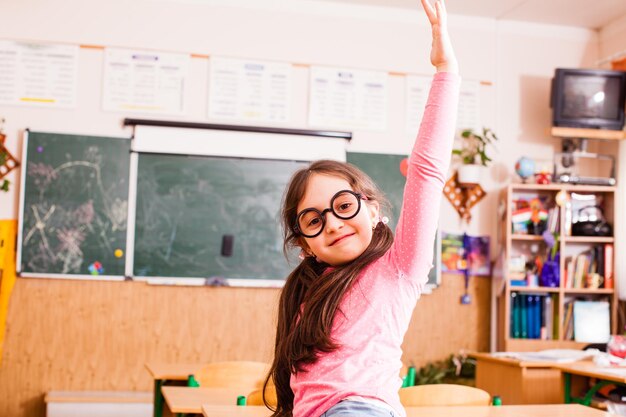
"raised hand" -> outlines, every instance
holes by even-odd
[[[436,0],[434,7],[430,4],[430,0],[421,0],[422,5],[427,16],[431,24],[432,32],[432,44],[430,58],[432,64],[436,67],[438,72],[444,71],[458,73],[458,64],[449,36],[447,28],[447,12],[443,0]]]

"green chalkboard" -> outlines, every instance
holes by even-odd
[[[406,179],[401,170],[401,165],[403,160],[407,159],[407,155],[347,152],[347,161],[358,167],[367,174],[378,186],[385,194],[391,205],[391,213],[386,213],[390,220],[389,225],[394,231],[396,226],[402,205],[402,201]],[[433,285],[438,285],[440,281],[439,240],[437,236],[434,243],[434,256],[433,263],[434,267],[430,270],[428,284]]]
[[[28,132],[24,144],[26,149],[20,208],[20,229],[18,253],[18,267],[22,274],[40,274],[124,276],[130,156],[130,141],[124,139],[35,132]]]
[[[239,158],[195,157],[176,155],[139,154],[138,169],[134,263],[133,275],[151,277],[188,277],[284,280],[293,267],[288,264],[282,252],[282,237],[279,219],[280,204],[285,187],[294,171],[306,165],[301,162]]]

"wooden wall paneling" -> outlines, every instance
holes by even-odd
[[[45,392],[52,390],[124,390],[150,391],[153,384],[143,364],[149,361],[183,362],[187,363],[245,359],[267,361],[271,358],[275,332],[275,316],[279,290],[273,289],[155,286],[137,282],[89,282],[66,280],[18,279],[10,301],[4,350],[0,372],[0,415],[44,417],[45,411],[43,399]],[[471,305],[465,306],[458,303],[463,290],[463,276],[444,275],[442,286],[419,301],[404,343],[404,362],[419,366],[428,361],[441,359],[461,349],[487,350],[489,338],[489,301],[490,279],[472,278],[470,282]]]
[[[443,274],[441,286],[433,291],[432,295],[424,295],[418,302],[414,311],[411,323],[404,340],[403,349],[403,362],[410,365],[421,366],[430,361],[442,359],[461,350],[489,351],[490,303],[491,282],[490,278],[478,277],[471,277],[468,290],[472,301],[470,305],[463,305],[459,302],[464,290],[464,279],[462,275],[456,274]]]

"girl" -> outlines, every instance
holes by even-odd
[[[432,7],[428,0],[421,0],[432,27],[431,63],[437,68],[417,140],[410,156],[403,206],[394,239],[391,231],[381,220],[381,206],[385,205],[382,194],[365,174],[349,164],[332,161],[318,161],[294,174],[285,194],[282,213],[285,248],[296,246],[302,250],[302,261],[288,277],[280,298],[274,361],[266,383],[273,379],[278,394],[274,417],[405,416],[399,400],[401,357],[401,343],[431,266],[433,240],[436,229],[440,200],[451,153],[460,81],[456,59],[447,34],[445,6],[441,0]]]

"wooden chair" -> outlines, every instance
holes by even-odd
[[[226,362],[216,362],[208,364],[193,375],[202,388],[232,388],[241,389],[243,393],[262,388],[270,366],[266,363],[249,361],[228,361]]]
[[[253,391],[249,394],[247,398],[246,405],[265,405],[263,400],[262,389],[258,389]],[[277,406],[277,398],[276,387],[273,385],[268,385],[265,391],[266,399],[269,406]]]
[[[403,406],[482,406],[490,404],[490,395],[484,390],[468,386],[451,384],[428,384],[402,388],[399,390],[400,400]]]

